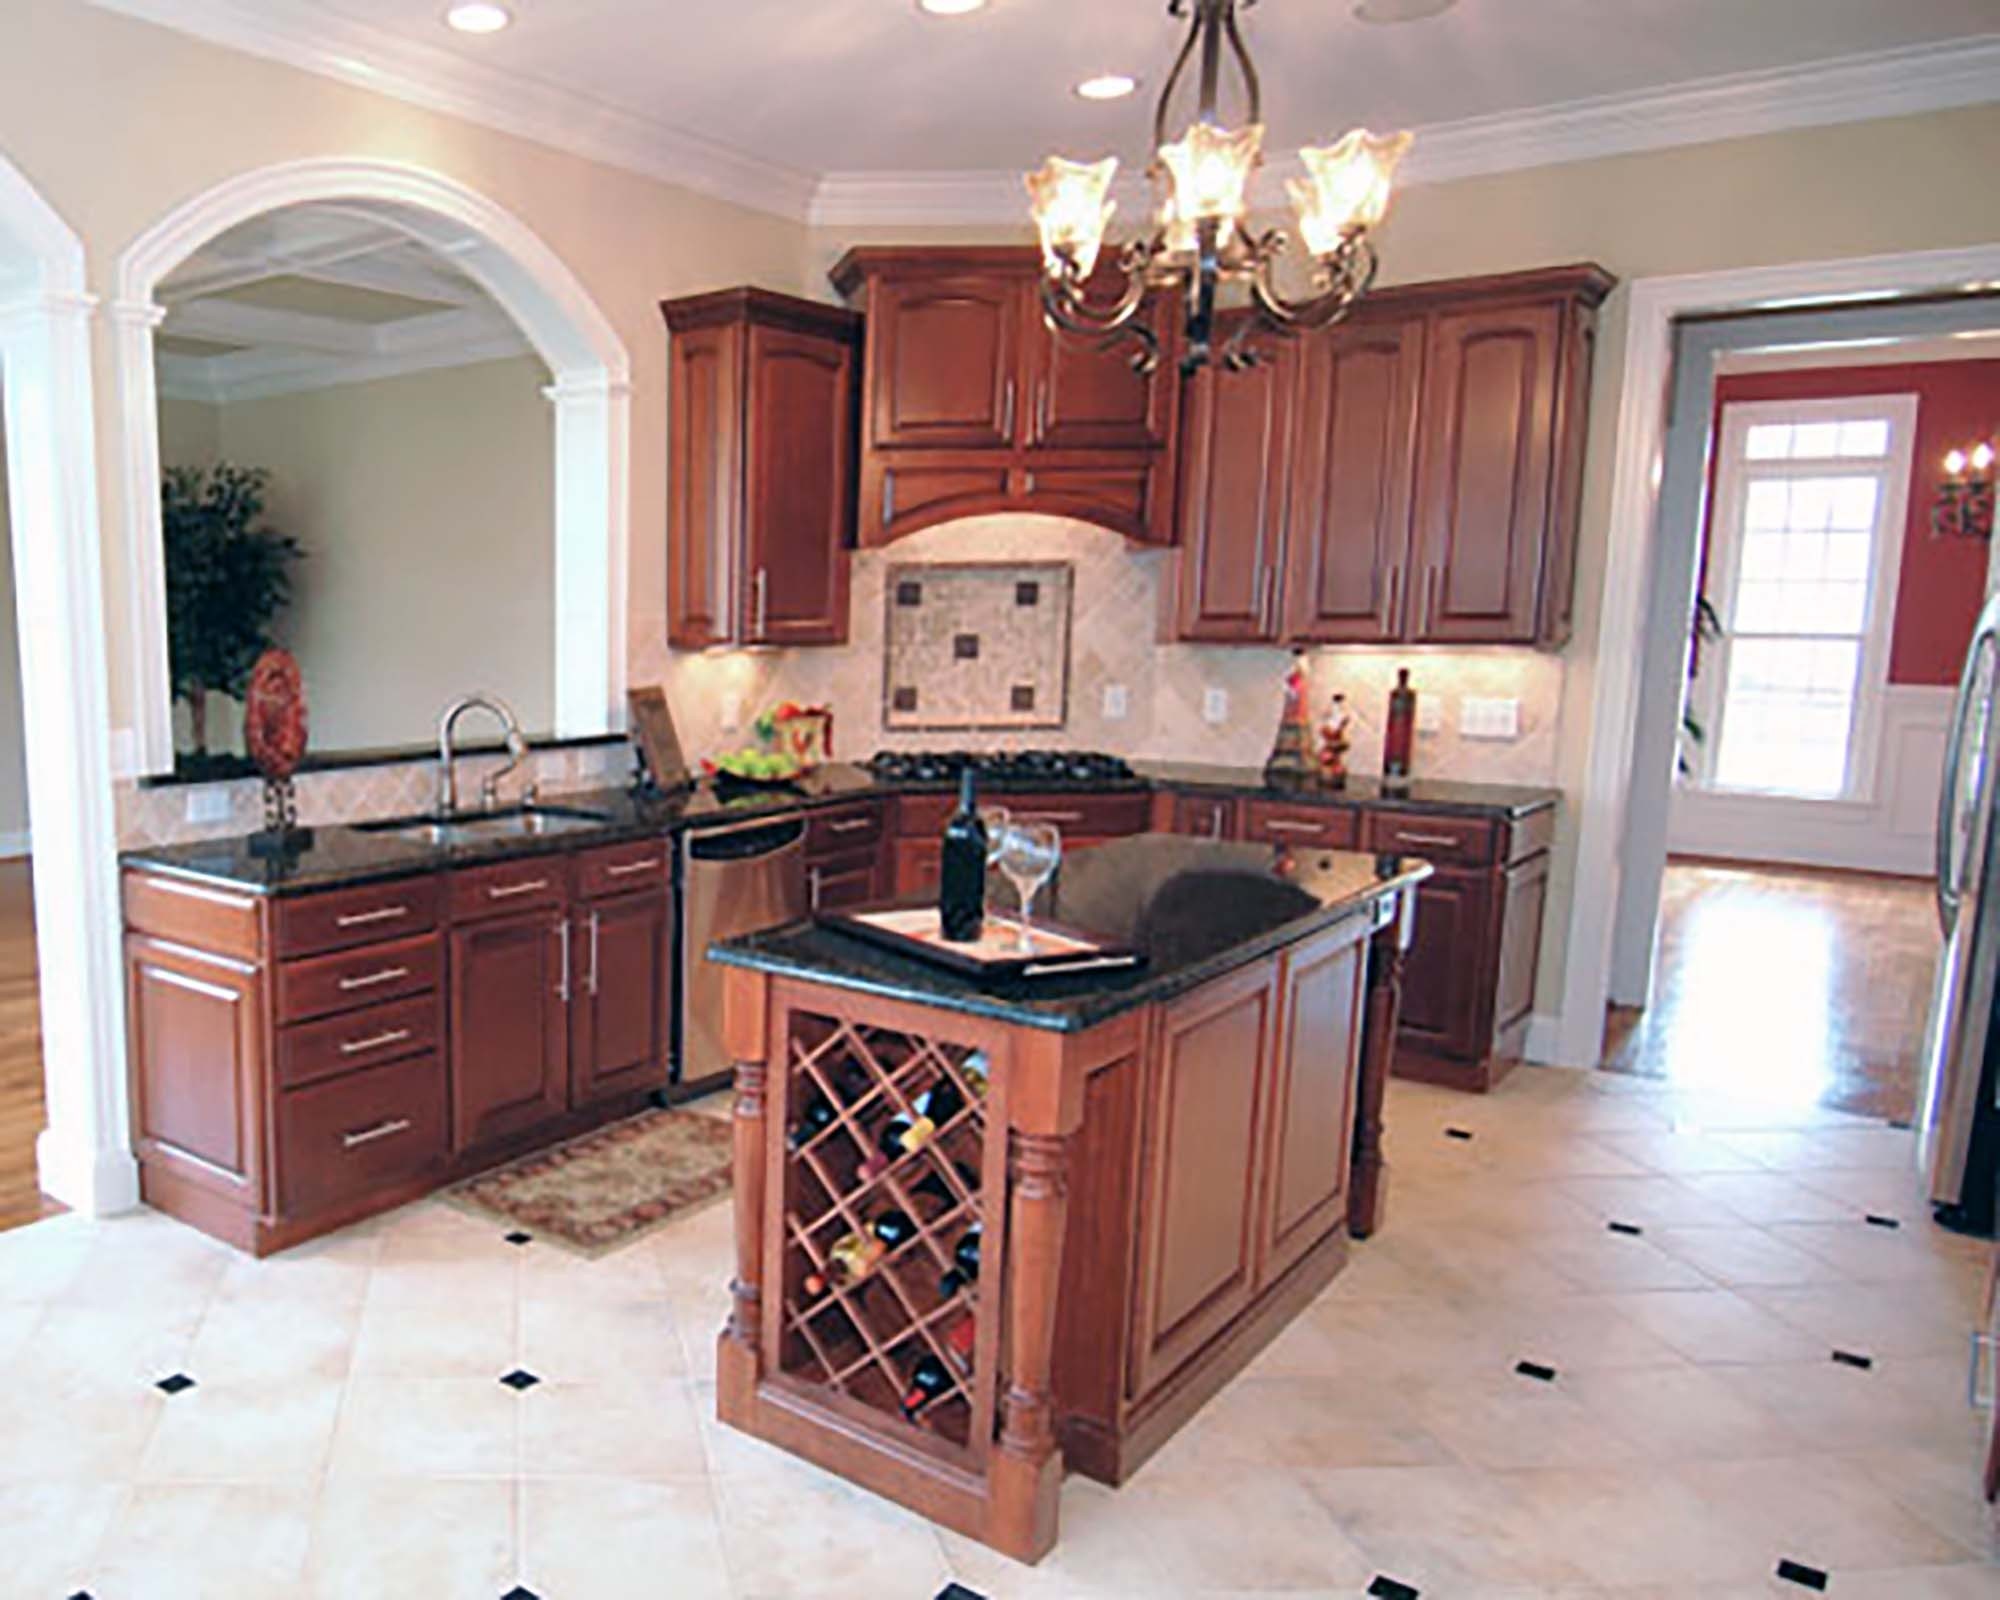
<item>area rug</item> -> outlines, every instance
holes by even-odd
[[[466,1210],[498,1217],[588,1257],[608,1254],[729,1191],[733,1131],[728,1120],[688,1110],[651,1110],[471,1179],[448,1191],[445,1198]]]

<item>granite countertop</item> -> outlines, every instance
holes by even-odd
[[[1079,1033],[1130,1009],[1171,998],[1367,909],[1389,890],[1407,887],[1430,875],[1427,863],[1344,851],[1307,851],[1149,834],[1108,842],[1066,860],[1053,888],[1036,902],[1039,917],[1141,952],[1146,962],[1136,969],[996,982],[974,979],[817,923],[802,922],[717,943],[707,953],[720,964],[812,981],[1043,1030]],[[988,899],[1005,901],[1004,887]]]
[[[551,795],[545,805],[593,813],[593,820],[541,835],[507,835],[441,844],[367,825],[319,824],[303,846],[287,856],[260,856],[248,835],[137,848],[122,853],[122,863],[262,894],[293,894],[533,855],[569,852],[733,820],[786,816],[851,801],[884,798],[899,794],[956,792],[954,783],[883,782],[859,766],[832,763],[796,783],[774,788],[719,792],[709,783],[668,795],[640,795],[625,789]],[[1039,780],[1028,786],[1036,792],[1110,793],[1161,788],[1267,798],[1302,804],[1377,807],[1514,818],[1558,804],[1557,790],[1419,779],[1405,790],[1385,791],[1379,779],[1352,777],[1343,789],[1269,780],[1257,769],[1162,763],[1134,763],[1138,777],[1125,782],[1071,784]],[[987,785],[984,792],[1006,793],[1008,785]]]

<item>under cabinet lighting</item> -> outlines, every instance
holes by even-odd
[[[514,19],[511,11],[492,0],[461,0],[448,8],[445,14],[446,24],[458,32],[477,35],[497,33],[511,24]]]

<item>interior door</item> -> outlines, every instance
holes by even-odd
[[[558,908],[496,918],[453,928],[450,938],[450,975],[453,1147],[460,1150],[518,1135],[562,1114],[568,1106],[567,1053],[570,936],[566,912]]]

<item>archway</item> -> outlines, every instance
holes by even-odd
[[[112,795],[99,518],[96,493],[88,295],[81,241],[13,166],[0,158],[0,401],[4,406],[24,712],[25,765],[36,860],[35,905],[48,1126],[36,1144],[41,1189],[72,1208],[95,1214],[127,1208],[138,1198],[126,1111],[115,819]]]
[[[629,358],[614,330],[566,265],[525,225],[490,200],[441,175],[400,163],[332,158],[293,162],[238,176],[179,206],[143,234],[120,257],[114,305],[122,436],[118,442],[133,648],[132,689],[136,767],[145,773],[171,770],[173,758],[160,515],[154,331],[163,314],[155,299],[162,280],[197,248],[250,218],[296,204],[339,204],[382,220],[449,257],[512,316],[553,374],[548,396],[555,408],[556,733],[596,733],[622,719],[626,648],[629,422]]]

